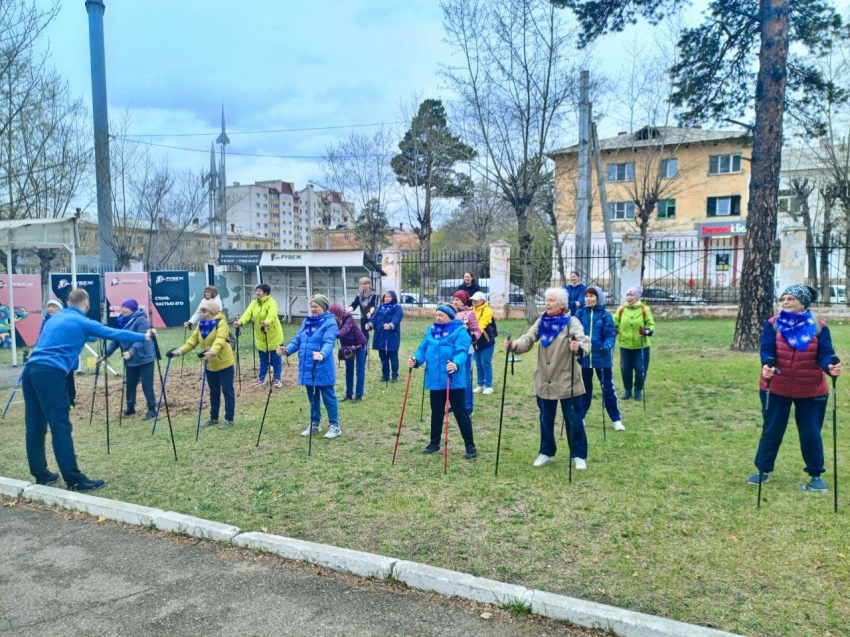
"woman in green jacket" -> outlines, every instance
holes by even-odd
[[[210,407],[210,418],[203,426],[216,426],[219,422],[220,400],[223,393],[225,401],[225,419],[220,428],[224,429],[233,426],[235,409],[234,374],[234,355],[229,340],[229,328],[226,318],[208,298],[199,305],[200,319],[198,324],[184,344],[178,348],[167,353],[168,357],[185,355],[200,345],[206,368],[206,376],[209,387]]]
[[[234,322],[234,327],[238,328],[242,325],[254,320],[254,343],[259,355],[260,362],[259,377],[254,383],[254,387],[260,387],[264,385],[269,366],[273,369],[273,383],[275,388],[281,388],[282,359],[277,352],[277,347],[283,343],[283,330],[279,319],[278,306],[276,302],[270,295],[271,289],[268,284],[262,283],[257,285],[255,289],[256,299],[250,303],[244,314]]]
[[[650,360],[650,338],[653,334],[655,325],[651,310],[641,299],[643,290],[641,286],[631,286],[626,293],[626,303],[616,311],[613,318],[617,329],[621,358],[621,373],[625,391],[621,397],[625,401],[631,398],[633,387],[635,400],[641,400],[646,376]]]

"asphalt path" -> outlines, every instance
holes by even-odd
[[[337,636],[542,636],[596,637],[609,634],[571,627],[564,624],[530,616],[513,617],[502,609],[410,591],[396,584],[369,581],[224,545],[101,521],[83,515],[0,498],[0,635],[20,637],[51,634],[144,636],[149,635],[190,636],[279,635]]]

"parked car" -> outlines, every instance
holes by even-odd
[[[650,305],[660,303],[667,303],[683,305],[692,304],[704,305],[709,303],[706,299],[695,295],[680,295],[663,288],[648,287],[643,290],[642,299]]]
[[[404,305],[419,305],[420,295],[416,293],[411,293],[403,292],[399,295],[400,297],[399,302]],[[422,296],[422,305],[435,305],[435,302],[426,295]]]
[[[845,285],[830,285],[830,294],[829,303],[837,305],[846,305],[847,302],[846,287]]]

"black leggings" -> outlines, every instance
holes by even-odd
[[[449,390],[449,401],[466,447],[474,447],[472,424],[471,419],[466,409],[465,402],[465,388]],[[431,418],[431,445],[439,446],[443,428],[445,409],[445,402],[446,394],[445,390],[430,390]]]

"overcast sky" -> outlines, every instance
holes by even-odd
[[[348,136],[352,128],[266,134],[238,134],[242,131],[336,127],[397,121],[400,99],[443,97],[436,74],[437,65],[449,58],[436,0],[312,0],[308,2],[269,0],[218,1],[214,0],[106,0],[105,33],[108,102],[112,121],[127,110],[132,118],[132,131],[152,143],[204,151],[199,153],[160,149],[174,166],[196,166],[199,171],[209,165],[208,151],[220,128],[220,110],[223,99],[230,138],[227,182],[281,178],[303,187],[309,178],[322,181],[318,161],[329,144]],[[77,93],[90,105],[91,92],[88,23],[84,0],[64,0],[61,14],[48,30],[53,62]],[[291,159],[244,157],[235,153],[295,156]]]

